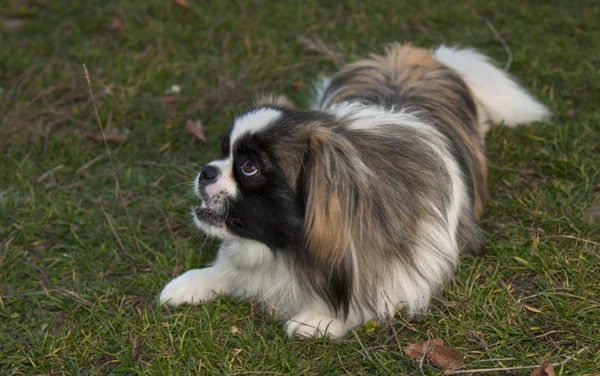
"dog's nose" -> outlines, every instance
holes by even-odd
[[[217,167],[209,165],[205,165],[201,170],[201,172],[199,178],[200,181],[205,180],[213,180],[217,178],[219,174],[219,170]]]

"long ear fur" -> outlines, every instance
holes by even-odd
[[[258,106],[263,105],[273,105],[286,108],[293,109],[296,107],[287,97],[283,95],[267,94],[263,94],[256,99],[254,104]]]
[[[334,267],[340,264],[356,244],[356,236],[360,236],[361,219],[365,210],[364,200],[371,170],[362,161],[359,153],[349,140],[331,128],[315,126],[308,130],[308,152],[303,175],[304,192],[306,205],[305,222],[305,248],[309,261],[322,265]]]

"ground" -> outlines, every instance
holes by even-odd
[[[0,292],[0,374],[193,374],[438,374],[437,370],[406,357],[401,348],[408,343],[439,337],[463,354],[468,369],[533,365],[546,358],[556,363],[577,356],[554,368],[557,375],[600,374],[600,224],[598,214],[600,195],[600,27],[600,4],[596,1],[548,1],[474,0],[462,2],[398,1],[308,1],[190,0],[187,9],[168,0],[62,2],[46,0],[4,0],[0,6]],[[463,260],[456,276],[424,316],[409,320],[399,315],[390,322],[360,328],[339,341],[315,340],[288,340],[278,322],[255,305],[221,297],[214,302],[170,311],[155,304],[163,284],[184,271],[210,262],[218,244],[195,232],[189,222],[189,183],[200,165],[219,154],[218,144],[236,112],[242,110],[260,92],[284,93],[299,103],[307,97],[309,83],[320,73],[334,72],[336,59],[306,50],[297,37],[314,35],[349,61],[394,41],[409,41],[425,48],[443,43],[472,46],[493,57],[555,113],[551,121],[517,129],[494,128],[487,138],[491,200],[482,222],[489,244],[481,255]],[[209,143],[197,142],[183,130],[185,119],[202,120]],[[98,142],[100,128],[93,108],[82,64],[86,64],[102,125],[115,142]]]

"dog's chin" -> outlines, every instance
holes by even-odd
[[[226,221],[225,223],[226,216],[225,212],[216,208],[207,206],[205,202],[193,208],[192,213],[192,217],[196,226],[202,231],[207,234],[218,238],[225,239],[234,237],[227,228]]]

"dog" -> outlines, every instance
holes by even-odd
[[[486,177],[485,136],[492,122],[510,126],[544,120],[551,113],[487,58],[475,50],[442,46],[434,50],[393,43],[385,53],[350,63],[331,78],[323,78],[318,84],[312,109],[300,110],[282,96],[268,96],[234,119],[231,129],[222,144],[222,157],[203,166],[194,183],[194,191],[203,202],[192,210],[193,223],[206,234],[223,240],[211,267],[190,270],[166,284],[159,301],[168,305],[195,304],[214,299],[219,294],[256,300],[285,321],[287,336],[338,338],[370,320],[384,320],[399,310],[410,316],[425,311],[431,299],[453,275],[461,253],[480,251],[486,243],[478,224],[487,200]]]

